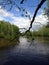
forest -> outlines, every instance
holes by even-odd
[[[18,27],[14,25],[9,23],[10,22],[0,21],[0,48],[2,46],[4,46],[8,45],[6,46],[14,44],[14,41],[16,44],[19,40],[20,32],[19,33],[19,28]],[[13,43],[12,44],[12,42],[13,42]]]

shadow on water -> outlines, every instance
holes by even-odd
[[[20,41],[19,45],[15,45],[14,47],[10,49],[2,50],[0,48],[0,65],[43,65],[41,64],[45,65],[49,65],[49,41],[45,40],[46,41],[41,41],[43,40],[45,39],[43,39],[41,40],[41,38],[39,40],[38,38],[33,40],[34,41],[29,42],[28,43],[27,38],[23,37],[20,37]],[[48,38],[44,38],[46,39]]]
[[[7,39],[1,38],[0,39],[0,48],[1,50],[5,50],[9,48],[13,48],[14,46],[19,44],[19,38],[18,40],[16,39],[12,40],[12,41]]]

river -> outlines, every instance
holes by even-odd
[[[49,43],[48,45],[49,41],[49,40],[47,41],[48,40],[43,41],[36,39],[38,40],[35,39],[31,41],[33,42],[30,42],[26,39],[28,38],[22,37],[20,37],[20,42],[17,46],[16,44],[15,46],[8,49],[1,50],[0,48],[0,65],[49,65]]]

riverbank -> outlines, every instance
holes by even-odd
[[[12,40],[3,39],[5,38],[0,38],[0,49],[6,49],[12,47],[13,47],[18,44],[19,44],[19,39],[15,39],[11,41]]]
[[[20,32],[19,33],[19,28],[17,26],[10,23],[6,21],[0,21],[0,48],[5,48],[13,46],[19,42]]]

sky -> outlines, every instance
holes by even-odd
[[[21,16],[23,13],[25,16],[26,13],[21,10],[20,12],[19,9],[15,6],[13,6],[12,10],[8,11],[8,10],[10,6],[9,5],[4,9],[5,8],[1,8],[1,4],[0,7],[0,20],[4,20],[10,22],[12,24],[16,25],[20,28],[27,28],[28,29],[30,25],[30,21],[32,21],[28,19],[30,18]],[[37,6],[40,2],[42,0],[25,0],[23,4],[20,4],[20,1],[22,0],[16,0],[15,2],[19,7],[23,8],[27,11],[31,18],[31,20],[34,14],[34,12]],[[46,23],[46,19],[44,15],[43,14],[43,10],[45,6],[46,8],[46,1],[42,6],[38,12],[35,20],[33,24],[32,29],[36,29],[40,27],[42,23],[44,25]],[[1,3],[2,0],[0,0]],[[37,22],[37,23],[36,24],[36,22]],[[41,23],[41,24],[40,25],[40,23]]]

